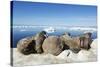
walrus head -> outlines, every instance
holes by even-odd
[[[48,37],[47,33],[45,31],[41,31],[39,35],[42,36],[44,36],[46,39]]]

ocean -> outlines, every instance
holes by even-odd
[[[26,37],[30,37],[35,35],[39,32],[44,30],[45,31],[46,31],[49,36],[52,35],[60,36],[61,35],[65,33],[66,32],[70,33],[72,37],[80,35],[85,33],[86,32],[91,32],[92,34],[92,39],[96,39],[97,37],[97,27],[61,27],[63,26],[59,27],[57,27],[53,26],[55,27],[47,26],[14,26],[10,28],[12,28],[12,32],[11,30],[12,34],[12,41],[11,39],[12,43],[12,46],[10,47],[15,48],[17,45],[18,41]]]

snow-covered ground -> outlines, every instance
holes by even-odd
[[[96,39],[92,42],[91,46],[91,50],[90,48],[87,52],[87,50],[82,50],[78,53],[76,54],[74,53],[70,50],[65,50],[60,54],[57,56],[56,56],[49,54],[36,54],[24,55],[18,52],[16,48],[12,48],[13,50],[13,55],[12,59],[13,57],[13,62],[14,66],[21,66],[22,67],[24,65],[38,65],[49,64],[53,64],[66,63],[81,62],[90,62],[91,61],[92,62],[97,61],[97,39]]]

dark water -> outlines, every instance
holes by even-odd
[[[19,40],[24,38],[27,37],[32,36],[39,32],[43,30],[43,28],[37,28],[29,29],[25,29],[25,31],[23,30],[22,32],[20,28],[13,28],[13,32],[12,30],[13,35],[11,36],[13,36],[12,41],[12,46],[13,48],[16,47],[17,44]],[[59,29],[56,30],[56,31],[52,33],[48,33],[48,35],[55,35],[59,36],[63,34],[64,32],[68,32],[72,35],[70,36],[75,36],[83,34],[83,31],[77,30],[78,31],[74,30],[76,31],[72,30],[74,31],[71,30]],[[97,32],[95,31],[93,32],[92,33],[92,39],[98,38],[97,37]]]

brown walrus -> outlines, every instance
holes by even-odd
[[[42,53],[43,52],[42,45],[45,39],[46,37],[47,39],[47,35],[45,31],[43,31],[41,32],[37,34],[36,33],[35,40],[35,44],[36,42],[35,49],[37,53]]]
[[[45,38],[46,38],[45,34],[46,36],[46,32],[44,31],[42,31],[37,34],[35,35],[37,36],[27,37],[25,38],[20,40],[17,44],[17,47],[18,51],[26,55],[33,53],[42,53],[43,52],[42,48],[42,44]]]
[[[78,46],[77,42],[73,40],[73,38],[67,33],[66,33],[61,36],[60,37],[61,41],[64,43],[64,47],[67,46],[68,46],[70,50],[71,50],[75,53],[78,53],[80,50],[80,46]]]
[[[75,37],[71,37],[68,33],[65,33],[65,34],[60,37],[60,38],[64,43],[65,45],[69,46],[69,50],[70,48],[74,53],[78,53],[81,49],[89,49],[90,47],[90,45],[92,41],[91,37],[91,33],[86,33],[80,36]]]

